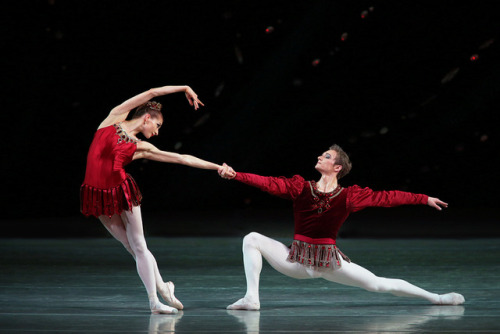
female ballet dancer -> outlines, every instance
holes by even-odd
[[[125,172],[124,166],[135,160],[143,158],[162,162],[180,164],[203,169],[217,170],[221,173],[227,173],[227,165],[223,166],[202,160],[193,156],[161,151],[151,144],[136,137],[140,132],[147,139],[158,134],[163,122],[160,103],[151,101],[152,98],[178,92],[184,92],[189,104],[197,110],[202,103],[195,92],[188,86],[165,86],[148,90],[129,99],[112,109],[106,119],[100,124],[89,149],[85,177],[80,193],[81,211],[86,216],[92,215],[98,218],[113,237],[120,241],[127,250],[135,259],[139,275],[147,291],[152,313],[177,313],[178,309],[183,309],[183,305],[174,295],[174,284],[170,282],[165,283],[161,276],[155,259],[147,247],[144,235],[140,207],[142,195],[134,179]],[[159,301],[157,291],[162,297],[171,306],[166,306]],[[126,120],[129,113],[136,108],[135,112],[130,120]]]
[[[358,287],[375,292],[390,293],[397,296],[418,297],[440,305],[456,305],[464,303],[464,297],[456,292],[441,295],[424,290],[403,280],[378,277],[366,269],[354,263],[336,247],[336,239],[339,229],[350,213],[359,211],[367,207],[391,207],[408,204],[426,204],[438,210],[442,207],[446,208],[448,204],[438,199],[426,195],[397,191],[374,191],[368,188],[362,188],[356,185],[344,188],[338,184],[338,179],[348,174],[352,167],[349,157],[338,145],[333,145],[319,157],[315,169],[322,174],[319,181],[306,181],[299,175],[289,178],[266,177],[247,173],[235,173],[231,167],[218,173],[225,179],[234,179],[280,197],[293,200],[295,227],[294,239],[290,248],[277,241],[255,232],[246,235],[243,240],[243,256],[247,287],[245,297],[226,307],[231,310],[260,310],[259,281],[263,256],[274,269],[287,276],[298,279],[319,278],[346,285]]]

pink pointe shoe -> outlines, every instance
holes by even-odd
[[[173,283],[174,282],[167,282],[162,284],[164,285],[160,288],[158,290],[163,299],[171,306],[179,310],[181,310],[184,308],[182,303],[175,297],[174,293],[175,287]]]

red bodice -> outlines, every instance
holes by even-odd
[[[111,216],[114,214],[119,214],[124,210],[131,210],[133,206],[139,205],[142,198],[140,191],[132,177],[126,173],[124,167],[131,162],[136,151],[137,147],[137,141],[126,134],[118,123],[98,130],[95,135],[90,147],[87,157],[87,164],[84,182],[81,187],[81,210],[83,214],[97,216],[104,215]]]

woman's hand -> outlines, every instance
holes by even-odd
[[[443,206],[443,208],[447,208],[448,207],[448,203],[444,202],[437,198],[432,197],[428,197],[428,205],[440,211],[441,211]]]
[[[205,105],[198,99],[198,97],[197,95],[188,85],[185,91],[185,94],[188,101],[191,106],[194,106],[195,111],[196,110],[198,109],[200,105],[203,106]]]
[[[225,163],[223,163],[223,164],[218,170],[219,175],[223,178],[226,179],[231,179],[235,178],[236,174],[232,167],[229,166]]]

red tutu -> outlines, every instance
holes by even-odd
[[[131,210],[135,206],[140,206],[142,199],[142,195],[135,181],[128,173],[126,179],[119,185],[113,188],[105,189],[100,189],[84,184],[81,186],[80,193],[80,211],[86,216],[92,215],[96,217],[104,215],[110,217],[115,214],[120,214],[125,210]]]

